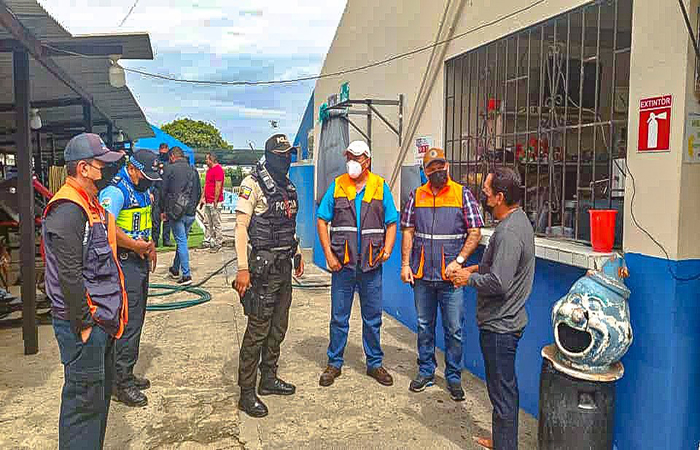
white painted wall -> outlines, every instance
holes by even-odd
[[[635,216],[666,248],[672,258],[700,258],[700,239],[697,234],[700,221],[700,166],[682,165],[685,115],[688,110],[700,111],[700,106],[693,96],[694,59],[682,17],[675,1],[635,0],[633,10],[628,161],[636,180]],[[349,0],[323,67],[323,74],[351,68],[377,61],[430,44],[435,40],[447,0],[424,1],[410,0]],[[533,0],[464,0],[464,8],[456,24],[455,33],[460,34],[482,27],[450,43],[444,60],[459,55],[504,36],[588,3],[581,0],[548,0],[493,25],[486,25],[537,2]],[[349,82],[351,98],[396,99],[400,93],[405,95],[404,124],[408,124],[430,54],[425,52],[356,73],[319,80],[315,89],[315,116],[317,121],[319,108],[329,95],[339,92],[341,83]],[[639,98],[665,94],[674,95],[671,144],[672,152],[663,154],[636,154]],[[444,100],[444,75],[441,69],[412,141],[418,136],[431,136],[436,146],[443,146]],[[399,147],[397,137],[376,118],[373,122],[373,169],[381,175],[388,178],[397,162]],[[626,251],[658,256],[662,255],[661,250],[632,224],[630,216],[631,183],[627,181],[624,247]],[[685,0],[692,14],[691,21],[695,24],[698,0]],[[393,123],[397,120],[396,108],[386,107],[381,109]],[[314,142],[319,143],[320,124],[315,123]],[[451,12],[455,11],[459,0],[453,0]],[[351,140],[361,138],[351,130]],[[392,191],[398,199],[398,183]],[[356,121],[364,127],[364,119],[357,117]],[[452,23],[448,14],[447,26]],[[407,161],[413,158],[409,151]]]

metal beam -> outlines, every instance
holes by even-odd
[[[92,112],[90,103],[84,102],[83,105],[83,116],[85,131],[89,133],[92,133],[93,123],[92,116]]]
[[[358,127],[348,118],[343,116],[339,116],[344,120],[345,120],[361,135],[368,141],[370,141],[370,140],[366,134]]]
[[[15,51],[13,55],[14,85],[14,93],[16,105],[16,120],[17,130],[15,139],[17,148],[16,161],[18,170],[17,189],[17,194],[19,205],[20,227],[20,275],[22,280],[21,289],[24,349],[27,355],[38,353],[38,329],[36,315],[35,231],[34,226],[34,195],[32,171],[32,155],[29,112],[30,108],[30,88],[29,55],[26,51]],[[0,11],[0,16],[8,12],[5,5],[1,5],[6,9]]]
[[[83,104],[82,98],[61,98],[63,99],[58,99],[42,101],[37,101],[31,102],[31,107],[39,109],[46,109],[58,107],[63,107],[79,105]],[[0,112],[12,112],[16,109],[14,104],[0,104]]]
[[[26,51],[39,63],[47,70],[85,100],[94,106],[94,100],[90,93],[81,86],[74,80],[54,61],[48,56],[42,42],[38,39],[28,30],[22,24],[3,0],[0,0],[0,25],[25,47]],[[105,117],[110,117],[96,106],[98,112]]]
[[[103,56],[106,58],[111,55],[123,55],[123,46],[115,44],[103,45],[93,45],[82,43],[63,42],[61,43],[50,43],[45,46],[45,51],[48,56],[73,56],[69,53],[75,53],[88,56]]]
[[[371,103],[367,105],[371,110],[373,112],[398,136],[400,137],[399,131],[381,114]]]
[[[107,140],[106,144],[109,149],[113,148],[114,141],[114,137],[113,126],[111,122],[107,124]]]

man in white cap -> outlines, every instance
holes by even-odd
[[[328,365],[319,379],[320,386],[330,386],[341,373],[349,328],[349,320],[355,289],[359,290],[363,323],[363,345],[366,357],[367,374],[383,385],[389,386],[393,385],[393,378],[382,366],[383,354],[380,344],[380,330],[382,319],[382,263],[389,259],[395,242],[398,214],[389,188],[384,179],[370,171],[371,157],[369,146],[363,141],[353,141],[346,150],[347,173],[336,178],[324,196],[318,209],[318,232],[328,265],[332,273],[330,339],[328,350]]]

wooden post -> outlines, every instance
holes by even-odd
[[[30,89],[29,56],[26,51],[13,51],[13,58],[15,107],[16,111],[16,161],[18,170],[17,191],[17,196],[19,204],[20,227],[20,275],[22,280],[21,291],[23,314],[23,336],[26,355],[38,353],[38,330],[36,314],[35,233],[34,195],[32,165],[31,131],[29,122],[30,106]]]

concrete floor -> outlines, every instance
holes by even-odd
[[[325,366],[330,301],[329,289],[315,290],[295,289],[289,330],[282,348],[280,377],[297,385],[297,395],[290,397],[265,397],[271,415],[263,419],[252,419],[236,410],[239,391],[236,385],[239,341],[242,337],[246,321],[239,302],[222,273],[205,284],[213,296],[212,302],[184,310],[148,313],[136,372],[150,378],[153,387],[147,391],[149,406],[131,409],[113,401],[110,413],[105,448],[110,449],[185,449],[292,448],[403,449],[407,448],[478,449],[471,435],[489,435],[491,410],[483,382],[464,371],[463,380],[467,400],[458,404],[449,399],[441,371],[437,385],[419,394],[411,393],[407,388],[416,370],[415,334],[390,317],[385,315],[382,331],[382,345],[385,355],[385,366],[395,377],[394,387],[383,387],[366,375],[361,340],[361,321],[357,301],[352,314],[350,334],[342,376],[329,389],[318,386],[318,377]],[[39,330],[40,350],[38,355],[24,356],[20,328],[0,329],[0,449],[32,449],[57,448],[57,424],[63,373],[51,325],[42,325]],[[195,281],[202,278],[233,257],[233,249],[227,248],[215,255],[197,249],[191,256]],[[536,449],[537,423],[530,414],[520,413],[520,449]],[[162,282],[173,254],[162,254],[153,282]],[[305,280],[328,281],[329,275],[310,265]],[[438,354],[440,372],[443,367],[443,354]],[[153,298],[152,304],[165,300]]]

